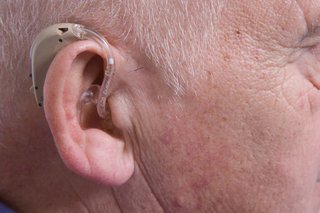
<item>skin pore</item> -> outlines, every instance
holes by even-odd
[[[112,124],[116,134],[101,130],[100,121],[90,109],[84,113],[84,124],[74,115],[79,94],[99,76],[99,66],[89,67],[90,62],[98,64],[103,56],[91,42],[76,43],[62,51],[52,63],[46,83],[47,91],[45,113],[36,107],[32,95],[29,91],[30,81],[20,73],[15,79],[11,70],[0,70],[2,98],[1,104],[0,151],[0,199],[18,211],[27,212],[130,212],[306,212],[314,213],[319,210],[320,133],[318,129],[320,121],[319,72],[319,44],[318,31],[320,5],[315,1],[214,1],[197,7],[187,3],[183,7],[175,0],[156,16],[160,19],[176,11],[187,11],[191,19],[177,21],[185,32],[170,30],[166,22],[150,23],[148,18],[136,21],[126,41],[116,41],[108,37],[116,54],[117,72],[108,102],[112,117],[108,122]],[[133,156],[134,171],[114,166],[114,170],[105,170],[114,159],[125,160],[126,153]],[[106,144],[124,147],[122,152],[111,150],[107,156],[91,158],[90,150],[104,149]],[[196,27],[197,17],[201,12],[212,18],[211,25],[204,21]],[[136,26],[150,26],[149,38],[142,39],[143,29]],[[87,159],[92,170],[82,169]],[[18,68],[26,72],[30,69],[22,63]],[[93,135],[102,135],[105,140],[101,143]],[[14,82],[21,86],[13,88],[8,82]],[[143,7],[136,6],[138,17]],[[162,35],[162,41],[156,39],[154,34]],[[63,139],[65,135],[79,139]],[[96,118],[96,123],[92,123],[92,117]],[[85,158],[77,157],[84,153]],[[144,68],[135,71],[138,66]],[[107,158],[114,153],[114,158]]]

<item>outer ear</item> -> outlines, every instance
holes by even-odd
[[[103,130],[100,125],[94,125],[94,128],[83,127],[82,122],[79,116],[79,101],[82,93],[91,86],[91,84],[95,83],[103,71],[102,61],[107,57],[100,46],[93,41],[87,40],[72,43],[63,49],[57,54],[49,68],[46,78],[44,88],[44,107],[46,116],[57,147],[62,158],[68,167],[75,172],[84,176],[109,185],[118,185],[127,181],[132,175],[134,168],[134,161],[132,152],[126,145],[124,140],[119,137],[115,137],[111,134]],[[109,106],[111,113],[118,121],[117,114],[120,110],[114,107],[126,107],[113,104]],[[85,113],[85,120],[95,120],[98,122],[99,118],[91,113]],[[117,54],[115,54],[115,61],[117,61]]]

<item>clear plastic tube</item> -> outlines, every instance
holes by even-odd
[[[104,70],[104,77],[99,93],[97,104],[97,111],[100,117],[105,119],[107,116],[106,107],[106,103],[111,82],[113,76],[115,71],[115,62],[109,43],[98,33],[92,30],[88,29],[81,25],[75,24],[72,29],[73,34],[80,39],[88,39],[93,40],[100,44],[100,46],[104,49],[108,56],[108,57]]]

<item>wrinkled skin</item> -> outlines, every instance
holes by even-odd
[[[317,82],[311,81],[304,72],[311,70],[319,75],[319,57],[317,48],[312,52],[305,46],[303,40],[308,33],[307,28],[319,15],[316,10],[320,3],[303,1],[299,2],[273,2],[251,3],[238,1],[229,3],[217,25],[219,30],[212,45],[216,51],[208,55],[207,62],[208,77],[202,81],[196,96],[184,96],[179,105],[170,105],[165,102],[155,102],[137,104],[137,110],[143,112],[133,123],[143,129],[132,138],[134,144],[139,144],[138,161],[141,170],[163,208],[167,211],[178,212],[316,212],[319,204],[319,186],[317,181],[319,165],[319,121],[319,94]],[[157,118],[150,121],[150,115]]]
[[[229,1],[224,4],[220,18],[216,20],[217,32],[213,32],[208,41],[208,48],[203,50],[205,58],[198,58],[205,61],[204,78],[197,79],[196,92],[187,90],[181,97],[175,97],[161,80],[160,72],[155,72],[142,79],[147,80],[138,90],[139,81],[131,77],[123,77],[131,115],[122,131],[125,141],[132,149],[135,162],[135,172],[127,182],[120,186],[113,187],[113,194],[106,187],[104,192],[93,183],[80,180],[61,166],[63,172],[55,172],[55,168],[49,169],[53,174],[64,175],[81,191],[90,191],[89,195],[106,194],[103,200],[110,205],[109,212],[115,212],[119,208],[125,212],[277,212],[308,212],[313,213],[318,211],[320,198],[319,184],[320,148],[320,97],[319,93],[320,53],[318,26],[320,19],[320,3],[316,1]],[[94,209],[95,201],[85,202],[88,197],[82,199],[85,207]],[[25,129],[39,124],[32,120],[26,120]],[[8,200],[14,205],[18,205],[13,200],[16,196],[7,192]],[[138,71],[143,74],[149,72],[150,65],[144,64],[145,69]],[[34,112],[41,122],[45,123],[40,112]],[[48,135],[47,126],[39,134]],[[139,51],[134,49],[135,56],[140,57]],[[45,160],[43,166],[39,166],[40,171],[47,165]],[[27,156],[41,159],[41,156]],[[25,200],[22,195],[18,200]],[[60,200],[57,204],[65,205]],[[30,134],[26,131],[20,134]],[[30,109],[34,106],[30,102]],[[31,188],[29,193],[33,195]]]

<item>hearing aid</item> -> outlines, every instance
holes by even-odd
[[[92,40],[98,43],[106,53],[108,57],[105,64],[104,71],[104,78],[101,86],[97,85],[93,85],[81,95],[80,100],[81,104],[92,103],[96,104],[98,113],[101,118],[106,118],[107,114],[105,109],[110,85],[115,69],[115,61],[111,50],[109,44],[104,37],[97,32],[86,28],[82,25],[71,23],[61,23],[52,25],[41,31],[39,35],[35,38],[30,51],[31,65],[32,71],[30,75],[33,83],[32,89],[34,93],[36,101],[39,107],[42,107],[44,99],[43,94],[44,82],[51,62],[59,51],[66,46],[76,41],[83,40]]]

